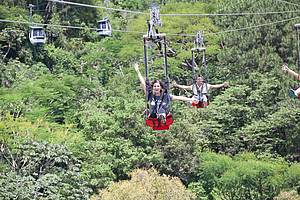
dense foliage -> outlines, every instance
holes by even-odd
[[[29,24],[0,22],[0,199],[96,199],[103,195],[106,199],[119,198],[123,195],[138,198],[174,199],[174,188],[179,187],[180,199],[235,200],[298,199],[300,190],[300,124],[300,101],[288,97],[287,90],[296,82],[281,71],[281,64],[286,61],[296,72],[297,46],[293,24],[299,22],[299,11],[264,15],[204,16],[161,16],[163,26],[158,30],[167,34],[168,49],[174,53],[168,57],[170,79],[182,84],[190,84],[192,79],[190,50],[193,46],[193,35],[199,30],[204,30],[207,50],[208,79],[211,84],[228,81],[231,88],[211,91],[210,106],[204,109],[195,109],[184,103],[175,102],[171,105],[175,121],[170,130],[158,133],[145,126],[143,115],[146,101],[132,66],[134,62],[141,62],[143,58],[142,33],[147,31],[146,16],[58,3],[44,0],[2,0],[0,4],[0,19],[27,22],[29,18],[28,3],[37,4],[32,19],[34,23],[45,23],[48,42],[42,46],[32,46],[28,39]],[[147,12],[152,2],[160,6],[160,13],[259,13],[297,10],[297,0],[287,2],[268,0],[192,0],[188,1],[178,0],[114,0],[106,2],[98,0],[74,1],[80,3]],[[97,21],[107,16],[111,19],[113,30],[127,30],[123,32],[114,31],[111,38],[99,37],[94,30]],[[155,45],[151,48],[151,78],[163,77],[162,62]],[[85,27],[81,29],[61,28],[58,24]],[[172,94],[191,95],[173,88]],[[142,172],[138,168],[158,170]],[[140,173],[144,173],[145,179],[139,180]],[[133,180],[136,188],[129,187]],[[169,179],[162,174],[177,178]],[[199,73],[205,72],[199,66]],[[140,190],[135,194],[134,189]]]
[[[95,195],[91,200],[96,200],[100,199],[105,200],[112,200],[141,199],[156,199],[161,200],[165,199],[184,200],[195,199],[195,196],[191,192],[187,191],[184,186],[178,178],[163,176],[159,176],[158,172],[152,169],[147,171],[143,170],[136,170],[131,173],[131,180],[127,180],[115,183],[108,188],[100,192],[99,196]]]

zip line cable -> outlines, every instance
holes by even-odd
[[[191,13],[173,14],[160,14],[160,16],[237,16],[254,15],[261,15],[278,14],[291,13],[295,13],[300,12],[300,10],[293,10],[291,11],[280,11],[268,12],[264,12],[246,13],[211,13],[195,14]]]
[[[278,21],[267,23],[256,25],[254,25],[246,27],[235,29],[226,30],[213,33],[206,33],[206,35],[217,35],[227,33],[241,31],[249,29],[253,29],[258,28],[265,26],[269,26],[280,23],[287,22],[292,20],[299,19],[300,17],[294,17],[296,18],[291,18]],[[180,36],[191,37],[195,37],[195,34],[166,34],[169,36]]]
[[[291,18],[273,22],[256,25],[241,28],[226,30],[213,33],[206,33],[206,35],[216,35],[221,34],[234,32],[247,30],[250,29],[254,29],[259,28],[265,26],[269,26],[280,23],[287,22],[292,20],[299,19],[300,17],[294,17],[296,18]],[[53,24],[49,24],[35,23],[36,25],[43,26],[58,27],[70,29],[76,29],[91,30],[95,31],[98,29],[96,28],[85,27],[75,26],[69,26]],[[12,23],[27,24],[31,24],[30,22],[22,21],[8,20],[0,19],[0,22],[7,23]],[[116,32],[132,33],[141,34],[145,34],[145,32],[134,31],[118,30],[113,30]],[[166,34],[169,36],[178,36],[191,37],[195,37],[195,35],[193,34]]]
[[[286,1],[282,0],[276,0],[276,1],[288,4],[296,6],[300,6],[300,4],[298,4]]]
[[[194,13],[170,14],[160,14],[160,16],[199,16],[203,17],[208,16],[235,16],[254,15],[265,15],[278,14],[291,13],[295,13],[300,12],[300,10],[292,10],[287,11],[283,11],[263,12],[259,12],[249,13],[251,12],[245,13],[199,13],[201,14]],[[59,0],[47,0],[53,2],[67,4],[80,6],[84,7],[99,8],[104,9],[117,11],[130,13],[147,15],[150,13],[148,13],[138,11],[134,11],[122,9],[118,9],[105,7],[92,5],[79,3],[67,1]]]
[[[96,30],[96,28],[88,28],[84,27],[72,26],[59,25],[55,24],[50,24],[38,23],[34,23],[35,25],[42,26],[60,27],[63,28],[78,29],[89,29],[94,30],[92,29]],[[27,24],[31,24],[30,22],[24,21],[20,21],[10,20],[0,19],[0,22],[9,23]]]
[[[96,28],[87,27],[77,26],[71,26],[65,25],[51,24],[37,23],[33,23],[36,25],[41,26],[59,27],[61,28],[74,29],[91,30],[95,31],[98,29]],[[31,24],[30,22],[24,21],[20,21],[10,20],[0,19],[0,22],[6,23],[10,23],[27,24]],[[120,30],[115,30],[114,28],[114,32],[118,32],[131,33],[141,34],[145,34],[145,32],[132,31]]]
[[[232,32],[241,31],[249,29],[253,29],[258,28],[265,26],[269,26],[280,23],[287,22],[292,20],[299,19],[300,17],[294,17],[296,18],[291,18],[282,20],[269,23],[267,23],[246,27],[235,29],[222,31],[214,33],[208,33],[205,35],[213,35],[227,33]]]
[[[91,5],[87,4],[78,3],[66,1],[60,0],[49,0],[47,1],[51,1],[53,2],[66,4],[73,5],[82,6],[82,7],[99,8],[109,10],[124,12],[136,14],[142,14],[147,15],[150,13],[139,12],[141,11],[135,11],[120,9],[111,8],[100,6]]]

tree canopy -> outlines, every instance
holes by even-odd
[[[125,199],[179,199],[235,200],[298,199],[300,190],[300,124],[300,101],[289,97],[288,90],[298,82],[282,72],[281,65],[286,62],[297,73],[298,45],[294,24],[299,23],[298,1],[250,0],[156,0],[114,0],[110,1],[90,0],[86,1],[74,0],[78,5],[42,0],[20,0],[16,1],[2,0],[0,4],[0,199]],[[143,76],[143,34],[146,34],[149,7],[154,4],[159,5],[163,26],[158,28],[160,33],[166,33],[168,50],[173,52],[168,58],[170,81],[175,80],[180,84],[192,84],[192,66],[191,50],[194,46],[194,36],[198,30],[203,30],[208,68],[207,80],[211,85],[229,81],[230,88],[210,90],[210,105],[203,109],[196,109],[183,102],[172,102],[173,123],[169,131],[157,132],[146,126],[143,115],[145,108],[145,97],[133,67],[134,63],[139,62]],[[27,37],[30,29],[28,4],[35,4],[31,23],[44,24],[48,43],[38,46],[32,45]],[[150,47],[150,79],[161,79],[164,75],[162,66],[163,62],[156,45]],[[113,30],[112,37],[100,37],[96,31],[97,21],[109,17]],[[190,96],[189,92],[171,87],[171,94]],[[197,73],[204,73],[201,59],[197,58]],[[146,15],[123,12],[124,10],[146,13]],[[108,7],[113,9],[102,9],[98,7]],[[92,5],[86,7],[79,4]]]

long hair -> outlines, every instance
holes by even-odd
[[[165,87],[163,83],[159,80],[154,80],[151,84],[151,88],[153,91],[153,86],[155,83],[159,83],[161,87],[161,93],[164,88],[165,90]]]

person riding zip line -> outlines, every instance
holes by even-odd
[[[192,102],[192,105],[195,106],[201,104],[203,108],[204,107],[208,105],[208,97],[207,95],[209,90],[212,89],[226,88],[229,87],[229,83],[227,82],[225,82],[221,84],[211,84],[205,83],[204,78],[204,77],[200,75],[198,75],[194,84],[190,85],[180,85],[175,82],[177,81],[174,81],[172,82],[173,86],[182,89],[189,90],[193,92],[193,96],[192,98],[197,100],[196,102]]]
[[[300,81],[300,75],[294,71],[290,69],[286,63],[284,65],[283,63],[282,70],[285,72],[289,75],[295,78],[296,78],[296,80]],[[300,99],[300,87],[296,88],[295,90],[291,89],[289,91],[289,95],[296,98]]]
[[[189,102],[193,102],[198,101],[194,98],[190,98],[182,96],[177,96],[170,94],[165,90],[166,86],[159,80],[154,80],[151,85],[150,80],[145,80],[141,73],[139,69],[139,65],[136,63],[134,67],[144,91],[147,96],[147,100],[150,106],[150,108],[149,117],[161,119],[165,119],[168,114],[169,114],[170,110],[170,105],[171,101],[176,100],[184,101]]]

